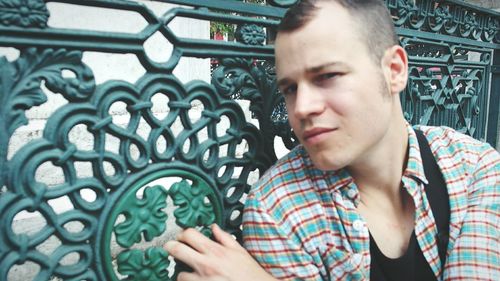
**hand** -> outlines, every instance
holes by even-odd
[[[177,237],[178,241],[169,241],[165,244],[164,248],[170,255],[186,264],[192,268],[195,272],[181,272],[178,276],[177,281],[192,281],[196,280],[211,281],[228,281],[232,280],[239,281],[256,281],[254,280],[267,281],[276,280],[264,270],[242,246],[229,234],[224,231],[214,224],[212,230],[214,237],[217,242],[213,241],[194,229],[188,229],[180,233]]]

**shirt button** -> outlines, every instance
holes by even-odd
[[[354,199],[356,197],[357,193],[354,189],[350,189],[347,191],[347,195],[350,199]]]
[[[364,222],[358,219],[353,222],[353,226],[354,230],[358,231],[362,231],[364,228]]]

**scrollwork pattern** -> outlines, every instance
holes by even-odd
[[[278,91],[275,78],[274,67],[269,62],[257,62],[252,60],[242,59],[223,59],[220,66],[212,72],[212,83],[218,90],[222,94],[238,99],[245,99],[251,102],[250,110],[259,121],[260,129],[268,143],[266,147],[273,148],[273,141],[275,136],[280,136],[283,140],[286,146],[290,149],[297,144],[297,141],[291,132],[286,114],[283,97]],[[271,156],[271,161],[276,161],[274,149],[266,153]]]
[[[21,53],[19,59],[12,63],[8,62],[5,57],[0,57],[0,131],[5,132],[0,135],[0,174],[7,172],[5,166],[9,138],[16,129],[28,122],[25,116],[25,110],[43,103],[47,100],[46,94],[40,89],[41,82],[45,80],[45,85],[49,90],[61,94],[70,101],[79,101],[87,99],[94,90],[95,86],[92,71],[81,60],[81,52],[77,51],[46,49],[40,51],[35,48],[28,48]],[[76,78],[65,78],[62,74],[62,70],[70,70],[75,74]],[[0,187],[4,182],[4,175],[0,179]]]
[[[406,0],[396,0],[398,1],[385,0],[386,3],[394,18],[394,22],[396,26],[410,29],[444,34],[466,39],[479,40],[493,43],[497,43],[499,39],[494,39],[500,30],[499,23],[500,19],[484,12],[478,9],[476,10],[466,6],[461,6],[454,2],[430,0],[423,0],[418,2]]]
[[[43,103],[46,101],[46,96],[40,89],[40,84],[43,79],[47,88],[56,93],[60,93],[70,101],[76,101],[88,98],[95,88],[92,72],[86,65],[81,62],[81,52],[77,51],[73,51],[46,49],[40,53],[34,48],[29,48],[20,54],[20,58],[13,63],[9,63],[4,57],[0,57],[0,70],[2,74],[0,78],[2,103],[3,126],[6,132],[10,134],[20,126],[26,124],[27,121],[24,115],[24,110]],[[64,69],[73,71],[77,78],[63,78],[62,73]]]
[[[0,278],[4,278],[14,264],[29,260],[42,267],[37,280],[44,280],[45,276],[97,276],[98,280],[106,279],[109,275],[103,265],[86,272],[67,273],[66,267],[53,266],[62,257],[47,256],[37,251],[37,246],[52,236],[62,237],[62,245],[54,251],[63,251],[67,242],[78,247],[64,254],[75,253],[80,257],[77,261],[79,268],[86,268],[96,256],[109,251],[101,248],[104,244],[90,238],[109,226],[101,225],[104,215],[119,204],[126,204],[125,221],[117,225],[115,234],[119,245],[125,248],[135,245],[143,234],[147,241],[164,232],[166,215],[163,211],[168,194],[179,207],[174,214],[180,226],[206,226],[216,221],[238,237],[241,215],[233,217],[232,212],[242,212],[241,196],[248,191],[247,179],[250,172],[260,168],[262,173],[272,162],[267,158],[256,160],[261,154],[262,136],[257,128],[246,121],[242,109],[230,96],[217,92],[214,86],[198,81],[183,85],[172,75],[148,73],[134,84],[121,81],[109,81],[96,87],[92,74],[81,62],[81,53],[61,50],[42,50],[32,49],[13,63],[4,62],[2,69],[15,77],[29,77],[1,84],[25,95],[29,93],[30,99],[21,101],[30,106],[44,102],[39,82],[42,76],[48,89],[60,93],[71,102],[56,110],[47,122],[43,137],[21,148],[9,162],[9,168],[4,178],[7,189],[0,199],[17,198],[4,203],[9,211],[1,212],[1,222],[9,222],[16,214],[25,210],[39,213],[48,225],[32,236],[10,234],[12,225],[3,223],[0,238],[2,249],[0,263],[4,269]],[[144,189],[144,197],[140,200],[134,196],[122,196],[131,185],[131,177],[137,174],[147,175],[167,163],[193,174],[206,176],[205,185],[198,194],[198,184],[191,186],[180,183],[169,192],[157,186]],[[36,179],[36,169],[48,161],[62,170],[64,183],[49,187]],[[94,139],[94,147],[89,150],[81,150],[68,137],[74,126],[85,126]],[[118,102],[125,103],[130,114],[130,121],[125,127],[115,124],[110,113],[111,106]],[[169,115],[159,120],[152,111],[152,97],[159,94],[168,96]],[[67,196],[74,209],[57,214],[48,201]],[[77,163],[88,163],[92,168],[93,176],[86,178],[79,177]],[[199,119],[194,120],[189,117],[193,101],[202,102],[203,110]],[[106,134],[119,140],[119,152],[108,150]],[[62,69],[69,69],[76,74],[75,82],[69,82],[59,74]],[[149,135],[145,138],[136,132],[141,121],[151,128]],[[217,132],[217,126],[223,116],[230,122],[225,133]],[[245,139],[248,149],[240,156],[235,148]],[[93,192],[95,198],[90,201],[81,196],[82,189]],[[66,226],[75,222],[83,227],[77,232],[70,232]],[[183,128],[177,133],[172,128],[177,119]],[[228,146],[225,156],[219,156],[219,146]],[[166,139],[164,150],[158,147],[158,138]],[[113,174],[105,170],[105,162],[113,167]],[[19,257],[7,259],[6,253],[16,253]],[[131,145],[139,154],[132,157]],[[200,137],[201,130],[207,131],[208,136]],[[238,187],[238,191],[229,193],[231,187]],[[207,195],[211,201],[209,205],[203,200]],[[186,142],[191,143],[188,150],[183,149]],[[10,94],[10,104],[17,97]],[[210,235],[207,227],[202,229],[206,235]],[[234,177],[240,167],[239,177]],[[22,244],[15,241],[31,241]],[[214,205],[214,200],[223,200]]]

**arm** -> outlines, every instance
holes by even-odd
[[[453,280],[457,279],[468,280],[499,280],[500,276],[500,234],[499,230],[500,218],[500,206],[499,202],[500,194],[500,155],[494,150],[490,148],[483,153],[479,158],[477,163],[471,171],[471,179],[467,187],[467,200],[466,213],[457,238],[446,264],[444,275],[444,280]]]
[[[185,263],[195,271],[193,273],[183,272],[179,274],[177,281],[192,281],[196,280],[211,281],[228,281],[232,280],[237,281],[274,281],[276,280],[265,271],[231,235],[220,229],[217,225],[213,225],[212,230],[216,243],[194,229],[188,229],[180,233],[177,237],[178,241],[168,241],[164,247],[169,254]]]

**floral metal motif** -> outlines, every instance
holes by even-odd
[[[180,226],[184,228],[202,226],[208,226],[215,222],[214,207],[208,198],[213,194],[210,187],[201,182],[191,185],[186,180],[182,180],[181,182],[173,184],[169,190],[169,193],[172,198],[174,203],[178,208],[174,211],[174,215],[176,218],[176,223]],[[206,232],[209,229],[205,229]]]
[[[208,225],[216,222],[220,224],[221,220],[221,207],[213,188],[201,178],[186,171],[174,168],[162,170],[142,178],[131,186],[125,192],[118,200],[113,210],[107,225],[114,225],[113,220],[118,220],[124,216],[125,220],[112,228],[118,244],[126,249],[119,254],[117,262],[119,272],[124,275],[129,275],[127,280],[156,280],[161,275],[171,275],[163,272],[167,265],[157,259],[168,258],[168,253],[164,253],[162,249],[155,249],[149,248],[145,253],[145,258],[140,250],[131,250],[130,248],[143,242],[142,237],[147,241],[151,241],[155,237],[159,237],[166,229],[167,224],[165,210],[168,195],[177,207],[174,213],[176,223],[183,228],[192,227],[198,229],[208,237],[212,236]],[[184,178],[179,182],[172,184],[168,191],[161,185],[142,187],[160,178],[168,178],[173,176]],[[175,268],[171,278],[175,279],[179,272],[188,270],[187,265],[175,260]],[[111,257],[107,249],[104,255],[104,260],[109,261]],[[143,189],[143,197],[138,199],[136,194]],[[113,276],[115,272],[107,267],[109,275]],[[106,240],[110,238],[108,231],[104,235]]]
[[[118,268],[118,272],[122,275],[126,276],[126,280],[138,280],[159,281],[169,281],[168,273],[167,269],[170,263],[168,259],[168,255],[162,248],[148,248],[145,252],[138,250],[131,250],[120,253],[117,258]]]
[[[252,45],[264,45],[266,39],[266,35],[264,29],[260,26],[253,24],[247,25],[249,24],[245,24],[238,27],[235,33],[235,36],[238,41],[245,44]]]
[[[28,27],[32,27],[45,28],[49,17],[49,13],[43,0],[0,0],[0,25],[11,26]]]
[[[161,186],[157,185],[149,188],[149,186],[144,189],[144,195],[142,199],[137,199],[133,193],[128,197],[124,199],[127,207],[122,213],[125,217],[125,221],[119,224],[115,227],[115,231],[117,242],[124,247],[129,247],[141,241],[143,235],[146,241],[150,241],[155,237],[165,232],[167,215],[164,211],[166,205],[167,191]]]

